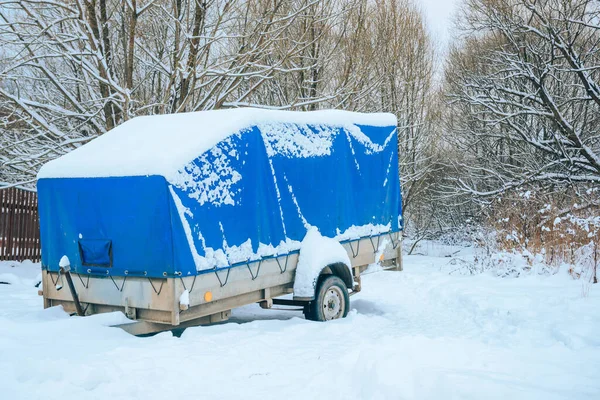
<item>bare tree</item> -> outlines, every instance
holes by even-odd
[[[447,75],[448,90],[451,102],[448,139],[464,152],[458,169],[463,170],[457,181],[461,189],[475,196],[491,196],[525,185],[548,185],[583,182],[600,184],[600,98],[598,69],[600,64],[600,10],[597,2],[585,0],[469,0],[463,21],[464,45],[451,53]]]
[[[134,116],[161,113],[185,112],[228,107],[255,106],[285,109],[341,108],[367,112],[392,111],[398,116],[399,151],[405,210],[428,215],[420,205],[430,203],[419,199],[428,195],[438,134],[434,72],[434,52],[420,13],[410,0],[75,0],[57,2],[52,0],[4,0],[0,6],[0,187],[14,185],[33,187],[36,172],[43,163],[75,148]]]
[[[0,62],[0,115],[3,150],[0,154],[3,181],[13,184],[27,184],[34,180],[33,175],[42,163],[72,149],[135,115],[203,110],[244,104],[264,83],[298,71],[311,73],[312,63],[299,66],[289,61],[299,58],[307,48],[315,47],[319,35],[292,36],[292,28],[307,11],[326,3],[320,0],[172,0],[119,1],[113,0],[76,0],[61,2],[46,0],[6,0],[0,6],[0,43],[5,52]],[[318,17],[324,22],[335,10],[322,6]],[[276,51],[280,59],[267,63],[262,62]]]

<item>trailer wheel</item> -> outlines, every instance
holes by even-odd
[[[349,309],[349,297],[346,285],[342,279],[334,275],[328,275],[319,280],[314,300],[309,303],[304,312],[306,319],[317,321],[324,321],[342,318],[347,316]]]

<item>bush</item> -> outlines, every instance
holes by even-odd
[[[513,192],[495,200],[492,205],[487,224],[498,233],[495,236],[495,244],[498,251],[517,255],[525,259],[530,267],[542,263],[548,266],[548,270],[557,270],[562,265],[568,265],[571,274],[575,279],[584,278],[597,284],[597,272],[600,261],[600,208],[593,198],[598,196],[597,189],[589,189],[583,193],[587,196],[565,195],[537,195],[531,191]],[[495,263],[508,265],[506,261],[498,259]]]

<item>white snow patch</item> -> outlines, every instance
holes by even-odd
[[[216,206],[227,205],[235,205],[234,197],[236,192],[232,189],[234,185],[242,179],[242,175],[231,167],[228,154],[218,147],[214,147],[207,152],[201,155],[198,163],[190,163],[184,168],[173,175],[170,181],[174,186],[187,192],[189,197],[196,200],[201,206],[208,202]]]
[[[341,244],[335,239],[322,236],[316,227],[310,227],[306,235],[301,244],[300,253],[293,288],[295,297],[313,297],[318,278],[322,269],[329,265],[337,263],[344,263],[347,267],[352,275],[350,268],[351,263],[347,252]]]
[[[200,264],[199,271],[215,268],[219,268],[226,267],[229,265],[228,259],[224,251],[221,249],[214,250],[212,247],[205,247],[205,256],[201,258],[202,263]]]
[[[356,157],[356,155],[354,147],[352,143],[352,140],[349,133],[346,130],[346,137],[349,144],[354,162],[357,169],[360,173],[360,166]]]
[[[287,178],[284,174],[284,178],[286,181],[287,187],[290,194],[293,202],[296,207],[298,214],[302,221],[303,225],[307,230],[310,226],[310,225],[304,216],[297,201],[295,194],[294,194],[292,186],[287,182]]]
[[[263,137],[268,156],[281,155],[292,158],[303,158],[330,155],[333,140],[341,131],[326,125],[314,125],[287,123],[278,122],[257,124]],[[356,155],[351,138],[353,138],[366,147],[366,153],[371,154],[375,152],[382,152],[396,133],[395,128],[386,138],[383,145],[375,143],[357,126],[351,123],[339,126],[348,139],[352,154]],[[355,166],[360,170],[357,160],[354,158]]]
[[[259,243],[256,253],[253,249],[251,238],[247,240],[239,246],[232,246],[226,245],[224,248],[229,265],[247,261],[255,261],[264,257],[282,255],[298,250],[302,251],[303,246],[301,242],[287,238],[276,246],[269,244]],[[337,231],[337,235],[332,240],[337,242],[345,240],[352,240],[372,236],[379,235],[390,231],[390,224],[384,225],[380,224],[376,225],[372,224],[368,224],[363,226],[353,226],[343,232]],[[312,227],[303,219],[305,225],[309,231],[316,228]]]
[[[304,320],[300,312],[262,309],[256,304],[234,309],[230,323],[189,328],[177,339],[169,332],[141,339],[106,325],[128,321],[121,312],[85,317],[69,317],[60,306],[43,310],[43,301],[34,286],[0,285],[0,365],[3,399],[30,399],[136,398],[145,399],[184,398],[198,392],[198,375],[211,384],[202,388],[202,397],[220,399],[262,399],[285,389],[286,399],[445,399],[596,399],[600,389],[598,374],[600,367],[600,285],[591,283],[584,291],[581,280],[573,280],[565,270],[550,276],[529,275],[518,279],[501,279],[492,274],[450,275],[443,268],[450,259],[440,256],[405,256],[403,272],[383,272],[363,275],[363,290],[351,298],[351,310],[347,318],[320,324]],[[24,277],[39,272],[40,264],[24,263],[11,267],[0,261],[0,271],[23,271]]]
[[[0,261],[0,283],[4,283],[12,285],[23,285],[31,287],[41,282],[41,268],[39,263],[34,263],[29,260],[21,262],[11,261]]]
[[[392,165],[393,153],[392,153],[388,162],[388,166],[386,172],[385,178],[384,180],[383,187],[385,187],[387,185],[390,169]],[[397,168],[397,166],[394,167]]]
[[[301,243],[297,241],[288,238],[284,241],[280,241],[279,245],[275,246],[268,244],[259,243],[258,248],[256,252],[253,251],[251,238],[250,239],[238,246],[228,246],[225,250],[229,264],[233,264],[248,261],[253,261],[258,260],[264,257],[281,255],[290,253],[291,252],[300,249]]]
[[[553,225],[555,226],[559,224],[560,224],[561,220],[561,218],[560,217],[556,217],[554,221],[553,220]]]
[[[190,302],[189,296],[189,292],[187,289],[180,295],[179,300],[180,305],[189,306]]]
[[[59,267],[61,268],[65,268],[69,266],[70,266],[70,262],[69,258],[65,255],[63,255],[60,260],[59,263]]]
[[[389,134],[382,145],[376,144],[366,135],[362,131],[357,125],[347,126],[346,130],[350,133],[350,135],[366,147],[367,151],[366,152],[367,154],[371,154],[375,152],[381,152],[386,147],[393,137],[395,137],[397,130],[395,129]]]
[[[318,125],[313,127],[314,131],[307,125],[299,125],[287,123],[264,123],[258,125],[264,141],[268,156],[281,155],[291,158],[303,158],[330,155],[332,142],[336,132],[328,127]]]
[[[189,163],[224,139],[254,126],[265,124],[293,124],[351,128],[354,135],[363,133],[354,124],[374,126],[394,126],[398,123],[394,114],[366,114],[335,110],[304,112],[281,111],[247,108],[242,109],[218,110],[137,117],[127,121],[115,128],[73,151],[44,165],[38,173],[38,179],[49,178],[135,176],[158,175],[163,176],[169,181],[178,181],[180,172]],[[359,140],[368,141],[365,135]],[[289,149],[286,145],[282,144],[283,148]]]
[[[284,216],[282,207],[281,206],[281,195],[276,176],[272,160],[273,159],[269,158],[269,163],[274,184],[277,196],[278,202],[278,207],[282,223],[282,227],[284,235],[284,236],[288,236],[287,235]]]
[[[368,224],[360,226],[356,226],[354,225],[342,232],[338,228],[336,234],[335,239],[339,241],[347,240],[356,239],[378,235],[390,232],[391,230],[391,224],[385,224],[387,225],[379,224]]]

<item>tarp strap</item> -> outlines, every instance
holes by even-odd
[[[375,246],[373,239],[373,238],[371,235],[369,238],[373,248],[373,252],[376,254],[379,248],[381,235],[378,235],[377,238],[377,245]]]
[[[60,278],[60,273],[58,273],[56,281],[53,278],[51,273],[47,274],[50,276],[53,286],[56,286]]]
[[[360,243],[360,238],[357,242],[356,252],[355,252],[352,241],[348,242],[350,246],[352,252],[353,258],[355,258],[357,257],[359,253]]]
[[[214,270],[214,272],[216,275],[219,281],[221,287],[224,287],[227,283],[230,273],[231,268],[227,268],[227,272],[226,277],[224,283],[221,279],[217,271],[218,270]]]
[[[285,257],[285,263],[283,269],[280,262],[279,257],[276,257],[276,260],[280,270],[281,274],[285,273],[287,269],[288,263],[289,255],[288,253]]]
[[[256,275],[253,274],[250,265],[250,261],[249,259],[246,263],[248,269],[252,278],[252,280],[254,280],[258,277],[260,270],[262,262],[262,260],[261,259],[258,263],[258,267],[256,273]]]
[[[115,280],[113,279],[112,275],[109,275],[110,278],[113,283],[117,289],[121,292],[122,292],[127,278],[127,275],[124,276],[122,284],[120,288],[119,287]]]
[[[191,286],[188,292],[190,293],[192,292],[196,281],[197,275],[194,275],[194,278]],[[182,284],[184,288],[184,290],[188,290],[182,277],[180,277]]]
[[[147,276],[147,271],[131,271],[125,270],[124,273],[125,275],[132,276]]]
[[[397,233],[397,235],[396,239],[393,239],[392,234],[392,232],[389,232],[388,234],[390,238],[390,240],[392,244],[392,248],[395,250],[399,244],[400,242],[398,238],[400,234],[400,232]]]
[[[88,273],[87,278],[85,284],[82,278],[81,279],[81,274],[77,274],[77,275],[81,282],[83,287],[86,289],[88,289],[89,286],[90,276]]]
[[[160,295],[161,292],[164,284],[166,280],[161,280],[161,283],[159,289],[157,290],[152,281],[151,278],[148,277],[148,279],[154,291],[157,295]]]

